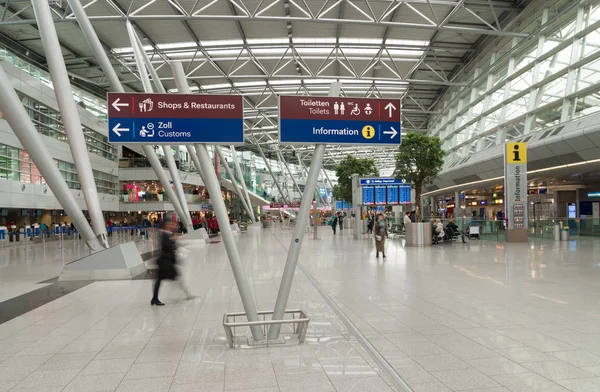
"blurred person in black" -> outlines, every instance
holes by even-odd
[[[158,268],[151,305],[164,306],[164,304],[158,299],[158,295],[161,281],[165,279],[170,280],[176,280],[179,275],[175,266],[177,262],[176,252],[177,250],[177,246],[173,237],[173,233],[177,230],[177,225],[169,221],[166,221],[163,226],[160,233],[161,239],[161,253],[157,260]],[[188,298],[189,299],[193,298],[189,291],[184,284],[182,280],[179,281]]]

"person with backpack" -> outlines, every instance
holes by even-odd
[[[335,235],[336,235],[336,231],[338,222],[338,219],[336,215],[332,215],[329,221],[329,225],[332,227],[333,233]]]

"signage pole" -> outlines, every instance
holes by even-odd
[[[171,187],[167,176],[164,171],[156,154],[150,145],[144,144],[142,148],[150,164],[156,173],[159,180],[163,186],[170,201],[173,205],[174,209],[181,219],[187,225],[186,215],[177,197],[175,192]],[[140,49],[136,43],[135,33],[130,22],[127,22],[126,25],[133,50],[140,77],[146,92],[152,92],[152,87],[142,60],[143,55],[140,53]],[[103,54],[107,54],[102,50],[102,54],[94,53],[97,57]],[[97,37],[93,29],[91,33],[97,40]],[[119,88],[118,91],[123,91],[122,85],[119,84]],[[86,35],[88,37],[88,41],[93,38]],[[107,74],[107,69],[103,71]],[[110,70],[114,72],[111,66]]]
[[[248,205],[246,200],[239,186],[236,181],[235,176],[234,176],[220,147],[215,145],[215,150],[217,154],[220,158],[224,166],[227,173],[230,178],[236,193],[239,197],[244,207],[251,219],[254,224],[256,221],[251,209]]]
[[[187,228],[188,232],[194,231],[188,206],[179,174],[179,170],[176,165],[173,157],[173,153],[170,145],[163,145],[162,147],[169,172],[170,172],[174,187],[185,217],[180,218]],[[131,33],[135,41],[131,43],[133,45],[137,44],[139,51],[136,53],[134,50],[134,54],[140,54],[151,76],[157,91],[164,94],[166,91],[160,80],[158,75],[146,53],[140,40],[130,22],[128,22],[128,32],[131,25]],[[151,89],[146,91],[151,93]]]
[[[302,197],[302,192],[294,177],[294,176],[290,169],[288,164],[285,160],[280,150],[278,149],[277,148],[277,152],[280,159],[283,163],[291,177],[294,185],[300,196]]]
[[[54,91],[62,115],[62,119],[68,138],[70,148],[77,170],[86,204],[88,209],[94,234],[98,236],[99,241],[104,248],[109,248],[107,239],[106,226],[102,215],[102,211],[89,157],[84,138],[79,114],[75,104],[69,78],[62,54],[48,3],[46,0],[34,0],[32,4],[38,24],[50,72],[54,82]]]
[[[247,187],[239,162],[235,148],[232,146],[230,146],[230,149],[235,167],[246,199],[246,201],[250,210],[249,211],[250,216],[253,222],[256,221],[251,201]]]
[[[255,137],[255,143],[258,148],[259,152],[261,155],[270,174],[282,198],[284,202],[288,202],[280,186],[271,169],[271,167],[257,139]]]
[[[230,262],[232,270],[241,298],[248,321],[259,321],[258,316],[255,299],[242,264],[233,233],[230,225],[226,207],[222,196],[220,187],[215,172],[211,170],[205,173],[206,186],[213,202],[214,211],[218,221],[221,234]],[[210,168],[212,164],[206,145],[196,143],[195,148],[201,165],[205,168]],[[256,325],[250,327],[254,341],[258,342],[264,340],[264,336],[261,326]]]
[[[298,160],[303,170],[308,177],[308,172],[302,161],[300,157],[300,154],[296,154],[298,155]],[[325,203],[322,197],[318,191],[318,190],[316,191],[315,200],[318,199],[316,198],[320,199],[322,205],[325,205]],[[318,178],[317,181],[319,181]]]
[[[215,173],[212,169],[213,166],[206,145],[196,143],[195,148],[197,155],[197,166],[203,177],[203,181],[209,192],[213,201],[213,207],[220,227],[223,240],[238,289],[248,321],[259,321],[255,298],[249,284],[248,279],[243,268],[240,257],[231,228],[222,196],[219,183]],[[180,62],[172,62],[171,65],[178,89],[180,93],[190,93],[190,90],[185,79],[183,68]],[[264,340],[264,335],[260,326],[254,326],[250,328],[254,341],[260,341]],[[223,158],[219,148],[217,146],[216,153]]]
[[[318,173],[323,163],[325,148],[325,144],[316,144],[308,177],[305,186],[305,192],[303,193],[302,200],[298,214],[295,228],[288,254],[272,318],[274,320],[283,320],[293,281],[308,219],[313,195],[317,185]],[[268,340],[275,340],[279,338],[281,324],[273,324],[269,332]],[[338,96],[341,89],[341,83],[335,81],[331,86],[329,96]]]
[[[170,63],[172,72],[176,83],[177,90],[181,93],[189,94],[191,91],[187,83],[185,73],[181,62],[175,61]],[[191,145],[185,145],[197,169],[203,183],[205,184],[204,175],[194,147]]]

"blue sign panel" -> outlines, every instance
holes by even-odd
[[[280,142],[290,144],[340,144],[363,145],[401,145],[400,101],[396,99],[385,99],[325,97],[285,96],[280,98],[280,113],[279,120]]]
[[[396,184],[391,186],[387,186],[387,203],[392,205],[396,205],[399,204],[399,188]]]
[[[400,204],[410,204],[411,202],[411,187],[408,185],[404,185],[399,187],[399,194]]]
[[[363,178],[365,179],[360,179],[360,185],[399,185],[406,184],[406,180],[401,179],[389,178]]]
[[[366,205],[374,205],[375,203],[375,191],[374,187],[372,187],[366,186],[368,187],[363,187],[363,204]]]
[[[326,196],[326,192],[325,188],[321,187],[319,187],[319,193],[321,197],[325,197]]]
[[[243,105],[242,96],[186,94],[108,93],[108,126],[109,142],[114,143],[175,144],[204,143],[221,144],[240,144],[244,142],[243,127]]]
[[[385,186],[376,186],[375,189],[375,204],[379,205],[383,205],[386,204],[387,196],[387,187]]]

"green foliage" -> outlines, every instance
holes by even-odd
[[[395,174],[396,178],[403,178],[414,185],[416,194],[416,213],[418,220],[420,217],[422,187],[425,184],[433,182],[437,177],[443,166],[445,153],[442,148],[442,143],[439,137],[431,137],[424,134],[414,133],[410,133],[403,138],[402,143],[396,155],[396,167]]]
[[[352,202],[352,174],[357,174],[360,176],[378,176],[379,172],[373,159],[359,159],[349,155],[339,163],[336,169],[336,174],[338,179],[338,183],[333,190],[333,196],[338,200],[343,200],[348,202]]]

